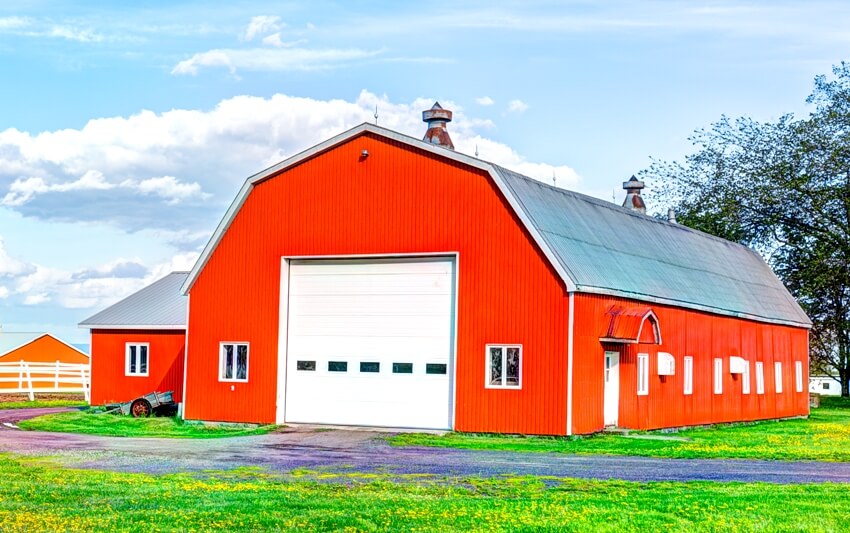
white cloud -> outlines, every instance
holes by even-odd
[[[8,288],[4,286],[0,286],[0,299],[5,299],[9,297],[10,293],[9,289]]]
[[[306,39],[300,39],[292,41],[282,41],[281,34],[282,33],[278,32],[267,36],[262,39],[262,43],[266,45],[271,46],[278,48],[290,48],[308,43]]]
[[[296,71],[328,69],[338,67],[350,62],[372,58],[382,54],[385,50],[341,49],[272,48],[257,48],[253,49],[216,49],[195,54],[188,59],[179,62],[170,72],[174,75],[196,75],[201,67],[224,67],[234,74],[238,70],[261,71]]]
[[[6,250],[4,239],[0,236],[0,277],[10,277],[23,275],[32,272],[33,267],[25,262],[12,257]]]
[[[96,170],[90,170],[76,180],[48,185],[41,177],[32,177],[24,179],[17,178],[9,187],[9,191],[0,201],[0,205],[12,207],[19,207],[29,202],[38,195],[52,192],[87,191],[102,191],[119,188],[137,191],[143,194],[158,196],[166,200],[168,204],[173,205],[194,198],[208,199],[209,194],[202,192],[200,184],[196,183],[182,183],[176,178],[172,176],[154,177],[137,182],[133,180],[128,180],[118,183],[107,182],[103,174]]]
[[[280,29],[286,25],[282,23],[279,16],[255,16],[250,21],[241,39],[247,42],[253,40],[255,37],[280,30]]]
[[[526,111],[529,107],[529,105],[522,101],[523,100],[515,99],[510,101],[508,105],[507,112],[512,113],[522,113]]]
[[[9,17],[0,17],[0,31],[4,31],[22,28],[27,26],[32,23],[31,19],[15,16],[11,16]]]
[[[494,104],[495,102],[491,97],[487,96],[483,96],[475,99],[475,100],[478,105],[485,106],[490,106]]]
[[[37,305],[50,301],[50,296],[46,293],[35,293],[27,295],[24,299],[22,304],[30,306]]]

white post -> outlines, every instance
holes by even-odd
[[[88,386],[87,380],[86,378],[85,367],[81,365],[80,368],[81,383],[83,388],[84,396],[85,401],[90,402],[90,390]]]
[[[19,373],[18,390],[21,391],[23,390],[23,366],[24,362],[22,359],[19,364]]]
[[[54,388],[58,393],[59,391],[59,370],[60,362],[61,361],[57,360],[55,366],[55,371]]]
[[[34,402],[34,393],[31,375],[29,367],[30,366],[26,363],[21,362],[26,366],[24,366],[29,388],[29,400]]]

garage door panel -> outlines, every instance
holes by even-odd
[[[290,286],[287,361],[286,421],[293,422],[430,428],[449,428],[451,424],[451,369],[454,268],[452,260],[295,263],[290,264]],[[346,372],[330,372],[328,363],[347,363]],[[378,364],[379,372],[361,372],[360,363]],[[411,373],[393,373],[393,363],[402,363],[397,370]],[[446,373],[426,373],[427,365],[438,371]],[[311,370],[299,370],[299,361],[309,362],[302,366]]]

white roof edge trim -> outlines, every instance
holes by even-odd
[[[711,313],[717,315],[726,316],[745,319],[763,323],[789,326],[807,329],[813,328],[811,324],[782,320],[774,319],[707,306],[690,302],[627,292],[618,290],[585,286],[583,286],[576,290],[577,293],[592,294],[621,297],[646,303],[656,303]]]
[[[94,330],[187,330],[187,325],[173,325],[175,324],[166,325],[106,325],[86,323],[81,323],[77,326],[80,328]]]
[[[577,291],[575,283],[557,259],[551,249],[530,220],[517,199],[503,181],[493,165],[482,160],[441,147],[429,144],[409,136],[378,126],[367,123],[363,123],[295,155],[252,176],[247,179],[217,227],[181,288],[182,293],[186,296],[245,201],[254,185],[282,171],[365,132],[369,132],[407,145],[487,172],[544,255],[565,284],[568,292]]]
[[[35,338],[5,352],[0,354],[0,358],[1,358],[30,344],[46,336],[48,336],[61,343],[84,356],[90,359],[90,355],[84,352],[78,348],[72,345],[57,337],[50,333],[45,333]]]

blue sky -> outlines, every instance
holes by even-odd
[[[456,113],[450,130],[458,148],[533,176],[604,198],[622,200],[621,182],[656,159],[681,159],[689,150],[688,134],[725,114],[771,120],[787,112],[803,113],[813,77],[844,59],[850,43],[850,5],[843,2],[351,2],[243,2],[220,5],[197,1],[102,2],[34,0],[21,7],[0,7],[0,296],[0,322],[5,330],[49,330],[72,342],[87,342],[87,333],[75,323],[173,269],[189,269],[243,180],[250,174],[371,117],[377,105],[380,124],[419,137],[425,130],[418,113],[437,99]]]

